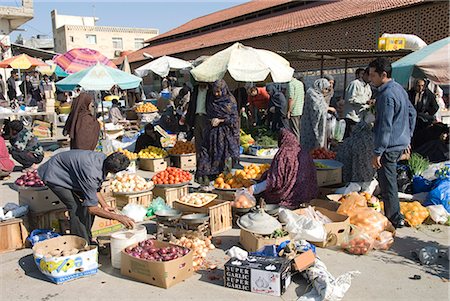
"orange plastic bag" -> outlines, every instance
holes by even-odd
[[[388,250],[392,245],[394,241],[394,234],[391,232],[387,231],[383,231],[379,236],[374,242],[374,246],[373,244],[374,249],[379,250]]]
[[[347,252],[351,254],[358,255],[365,255],[373,248],[374,240],[371,236],[364,232],[364,230],[356,226],[351,226],[351,231],[349,235],[341,244],[341,248],[342,248]]]
[[[367,208],[367,201],[365,197],[355,192],[351,193],[343,196],[339,201],[341,204],[337,211],[337,213],[345,215],[350,216],[355,209],[362,208]]]
[[[377,239],[382,232],[386,230],[393,232],[393,228],[390,222],[385,216],[371,208],[365,207],[367,208],[358,208],[354,210],[350,216],[350,223],[358,227],[374,239]]]
[[[404,216],[406,221],[410,226],[415,227],[420,226],[429,215],[429,213],[428,209],[421,205],[418,201],[413,201],[415,202],[400,202],[400,211]]]

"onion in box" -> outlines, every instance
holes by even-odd
[[[151,190],[154,186],[153,182],[145,180],[143,177],[134,174],[122,173],[116,175],[115,179],[111,182],[111,188],[113,192],[135,192]]]

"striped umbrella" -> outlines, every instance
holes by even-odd
[[[431,44],[406,56],[392,64],[392,76],[397,82],[406,87],[411,76],[415,78],[423,78],[425,77],[431,80],[437,84],[448,85],[450,84],[450,37],[448,37]]]
[[[15,56],[13,57],[0,62],[0,68],[10,68],[24,70],[28,69],[32,67],[43,66],[47,66],[47,64],[42,61],[38,59],[33,58],[25,54],[20,54],[22,55]]]
[[[67,73],[72,74],[93,66],[94,66],[98,63],[108,66],[112,68],[117,68],[115,64],[113,63],[106,57],[99,52],[88,48],[75,48],[63,54],[58,55],[52,60],[63,69]]]

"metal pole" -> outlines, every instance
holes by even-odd
[[[346,57],[345,61],[344,70],[344,88],[343,97],[345,100],[346,94],[347,78],[347,68],[348,60]]]
[[[323,76],[324,60],[324,55],[321,55],[321,61],[320,74],[321,79]]]

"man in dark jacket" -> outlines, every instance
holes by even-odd
[[[372,164],[374,168],[378,169],[378,178],[383,198],[386,217],[391,221],[395,228],[399,228],[404,226],[404,219],[400,212],[398,195],[397,178],[397,163],[404,151],[410,148],[410,143],[414,130],[416,118],[416,111],[409,100],[406,92],[403,87],[394,81],[391,77],[392,68],[390,62],[384,58],[378,58],[369,64],[369,72],[370,80],[378,89],[378,93],[376,101],[376,118],[374,128],[374,155],[372,160]]]
[[[17,98],[16,85],[16,81],[18,78],[17,71],[13,70],[12,72],[11,70],[11,75],[8,79],[7,81],[8,93],[7,92],[9,100],[11,102]]]
[[[415,87],[408,92],[409,96],[409,99],[415,108],[417,112],[417,123],[416,130],[420,130],[426,127],[435,120],[434,116],[439,109],[439,106],[436,100],[435,96],[430,90],[426,88],[426,82],[422,79],[418,79],[415,83]]]

